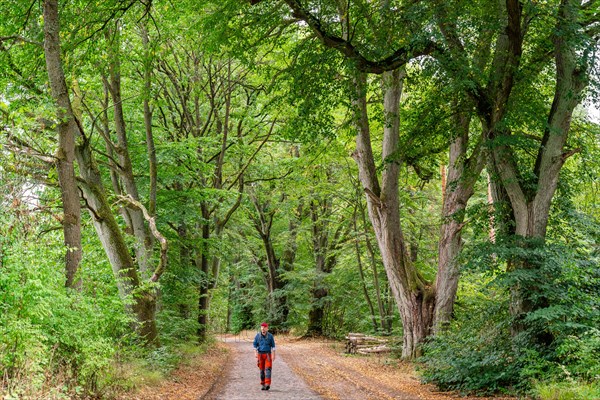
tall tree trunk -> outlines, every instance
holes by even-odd
[[[112,42],[109,46],[109,61],[110,82],[108,86],[113,102],[114,120],[117,139],[117,151],[119,158],[119,172],[126,194],[130,196],[136,201],[140,200],[137,185],[135,181],[132,163],[129,153],[129,148],[123,109],[123,103],[121,94],[120,51],[120,25],[118,21],[112,36]],[[127,214],[126,220],[136,240],[135,252],[136,256],[136,262],[143,277],[148,274],[152,247],[152,240],[141,210],[127,203],[121,210]]]
[[[92,154],[88,141],[84,141],[76,150],[79,168],[82,179],[83,196],[100,240],[111,265],[116,278],[120,296],[125,300],[126,308],[136,317],[136,330],[147,344],[158,344],[158,335],[155,318],[156,304],[156,294],[153,289],[142,289],[141,281],[135,264],[131,256],[123,234],[113,214],[102,182],[102,178]]]
[[[144,117],[144,122],[146,137],[146,143],[148,154],[149,180],[149,194],[148,211],[151,216],[155,216],[156,210],[157,184],[157,164],[156,151],[153,134],[152,123],[153,112],[150,106],[151,92],[152,64],[152,52],[149,35],[146,26],[146,22],[141,24],[142,41],[144,48],[144,67],[143,71],[144,81],[143,99]]]
[[[459,281],[458,258],[462,248],[462,228],[464,224],[464,215],[468,201],[473,194],[475,184],[484,166],[484,154],[481,144],[481,136],[470,157],[467,155],[470,119],[465,111],[458,111],[455,123],[456,136],[451,143],[449,153],[449,163],[447,171],[447,184],[444,192],[441,230],[438,245],[438,269],[436,279],[436,296],[434,329],[436,333],[449,323],[452,315]],[[457,111],[459,106],[455,105]]]
[[[237,181],[239,194],[234,204],[226,211],[224,216],[219,216],[219,210],[223,210],[222,205],[223,198],[219,199],[218,205],[212,205],[208,202],[202,202],[200,207],[203,221],[199,226],[202,233],[202,244],[200,252],[196,260],[202,275],[199,289],[198,320],[199,324],[198,333],[198,338],[202,343],[206,338],[209,323],[208,316],[211,298],[211,292],[218,284],[221,265],[221,256],[213,252],[208,244],[212,240],[220,240],[225,227],[234,213],[240,206],[244,189],[244,172],[240,164],[240,171],[227,190],[229,190]],[[216,124],[216,132],[220,137],[221,145],[219,153],[214,162],[215,170],[210,178],[202,176],[200,180],[204,186],[209,186],[207,182],[211,181],[210,188],[218,190],[224,190],[223,168],[225,163],[225,158],[229,145],[231,102],[234,82],[231,69],[231,60],[228,60],[225,81],[224,121],[222,121],[215,103],[217,96],[215,86],[221,86],[211,78],[211,91],[210,100]],[[193,130],[196,135],[203,130],[200,126],[198,99],[196,95],[194,109],[196,117]],[[238,123],[238,141],[243,143],[243,131],[242,127],[243,117]],[[198,155],[202,159],[202,149],[198,147]],[[193,115],[194,111],[186,109],[186,114]]]
[[[213,253],[208,243],[212,240],[220,241],[225,227],[233,214],[241,204],[242,194],[244,186],[242,173],[239,177],[239,190],[240,192],[236,201],[229,209],[224,217],[220,218],[213,217],[213,222],[211,223],[211,218],[216,212],[216,208],[211,208],[208,202],[201,202],[202,223],[198,224],[198,230],[202,232],[201,244],[197,251],[196,262],[196,266],[200,272],[201,278],[199,287],[198,320],[199,326],[197,332],[199,342],[204,342],[207,336],[209,321],[208,317],[211,298],[211,291],[216,288],[218,284],[221,264],[221,257]]]
[[[385,125],[382,152],[383,168],[380,186],[372,150],[366,100],[367,83],[365,74],[356,73],[355,85],[357,90],[355,102],[358,129],[356,149],[354,156],[359,168],[359,177],[367,196],[368,213],[373,226],[390,286],[401,316],[403,327],[403,344],[402,357],[407,358],[416,357],[419,353],[419,346],[430,333],[433,321],[435,294],[431,285],[419,273],[411,261],[407,251],[405,239],[400,225],[398,183],[400,162],[397,158],[399,138],[399,103],[402,90],[403,71],[395,71],[383,73],[384,87],[384,106],[386,121]]]
[[[320,201],[313,199],[309,207],[312,225],[312,244],[315,266],[315,279],[311,292],[312,296],[308,322],[307,335],[318,336],[323,335],[324,302],[329,294],[328,289],[324,281],[325,274],[331,271],[326,271],[326,260],[328,253],[328,243],[329,241],[326,217],[327,217],[329,205],[327,200],[323,200],[323,205]]]
[[[202,234],[200,247],[197,251],[196,260],[196,264],[200,274],[198,313],[198,327],[197,334],[199,342],[203,343],[206,339],[208,330],[209,294],[209,289],[211,286],[211,280],[209,260],[209,248],[208,244],[210,239],[210,225],[209,227],[210,215],[208,205],[203,201],[201,208],[203,223],[200,224],[199,228]]]
[[[353,225],[355,233],[355,247],[357,262],[359,273],[361,280],[361,284],[366,301],[369,308],[374,330],[378,330],[378,326],[373,305],[367,289],[363,266],[362,265],[362,260],[360,247],[359,240],[360,235],[359,234],[357,224],[357,211],[356,206],[353,215]],[[380,309],[379,308],[381,321],[383,324],[382,311],[382,305],[380,301],[380,297],[378,297]],[[379,294],[379,288],[376,288],[378,292]]]
[[[267,257],[267,265],[269,273],[269,289],[270,304],[268,317],[272,324],[275,332],[287,331],[287,321],[289,313],[289,307],[286,289],[286,285],[281,273],[280,266],[280,259],[276,256],[275,251],[271,237],[269,232],[269,235],[263,235],[262,237]]]
[[[556,83],[553,102],[534,168],[535,184],[522,183],[512,149],[506,145],[498,145],[493,148],[493,158],[503,185],[508,195],[515,220],[515,232],[518,244],[527,250],[532,246],[543,245],[546,235],[551,203],[557,187],[560,171],[565,161],[574,152],[566,152],[565,148],[574,109],[582,100],[582,93],[588,83],[586,53],[576,49],[578,30],[578,17],[580,1],[562,0],[559,7],[556,31],[553,40],[556,71]],[[541,291],[544,278],[542,273],[532,274],[540,279],[516,285],[512,289],[511,313],[515,320],[512,333],[518,334],[527,328],[524,318],[531,311],[548,306],[548,300]],[[521,259],[514,259],[511,266],[515,269],[530,270],[539,269],[544,261],[525,256]],[[550,340],[549,333],[538,332],[536,339],[546,343]]]
[[[81,133],[72,109],[61,60],[60,41],[60,27],[57,0],[45,0],[44,5],[44,51],[49,81],[53,97],[57,105],[57,111],[59,146],[56,156],[57,160],[57,169],[61,193],[63,209],[63,218],[62,223],[66,251],[65,255],[66,287],[81,288],[81,280],[75,278],[82,258],[81,233],[81,213],[79,189],[76,182],[74,165],[75,159],[75,139],[81,137]]]
[[[342,220],[333,235],[330,234],[330,221],[332,210],[331,198],[319,198],[319,195],[313,194],[317,197],[311,201],[310,208],[310,212],[312,223],[312,234],[313,252],[315,260],[315,271],[316,275],[312,290],[311,308],[309,312],[307,335],[316,336],[320,336],[324,334],[324,321],[327,298],[329,294],[329,290],[325,281],[326,276],[330,274],[337,263],[337,256],[335,252],[338,248],[343,235],[342,232],[345,228]]]
[[[377,266],[378,263],[375,250],[372,244],[370,233],[368,229],[368,225],[365,207],[362,201],[359,201],[358,205],[360,212],[365,240],[366,247],[369,257],[370,264],[373,276],[373,282],[378,308],[381,330],[388,333],[391,333],[392,322],[389,314],[386,309],[381,292],[381,286],[379,280],[379,272]],[[383,284],[387,286],[387,281]]]
[[[61,121],[65,121],[69,133],[72,137],[73,143],[73,154],[77,160],[81,177],[82,196],[91,215],[93,223],[116,276],[120,295],[127,300],[126,307],[136,318],[136,324],[135,329],[146,342],[154,344],[158,342],[158,338],[154,316],[156,305],[155,293],[150,289],[140,290],[141,284],[137,271],[117,222],[113,215],[108,201],[100,172],[97,167],[90,148],[90,142],[83,134],[74,116],[71,102],[69,98],[60,57],[58,14],[57,2],[53,0],[44,2],[44,15],[45,19],[47,64],[54,97],[62,111]],[[152,280],[158,279],[166,261],[161,256],[161,263]],[[81,139],[81,143],[75,147],[74,142],[75,135]],[[162,254],[166,256],[166,246]],[[77,206],[79,210],[79,200]]]
[[[282,277],[281,262],[275,251],[271,235],[271,230],[275,211],[270,210],[267,203],[262,204],[255,195],[251,194],[250,198],[254,205],[256,210],[256,215],[253,219],[253,224],[263,243],[266,259],[267,269],[265,277],[267,281],[267,288],[269,295],[268,317],[275,332],[282,331],[287,331],[287,321],[289,313],[289,307],[286,289],[286,283]]]
[[[195,242],[185,221],[185,216],[183,216],[182,220],[175,228],[179,243],[179,265],[187,269],[191,270],[195,268],[194,256],[195,256],[194,250],[191,244]],[[188,320],[192,314],[190,304],[185,299],[179,298],[177,306],[180,317]],[[181,191],[181,185],[179,184],[174,185]]]

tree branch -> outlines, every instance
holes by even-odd
[[[150,279],[151,282],[157,282],[165,270],[167,262],[167,257],[168,241],[157,229],[154,217],[151,217],[144,205],[140,202],[134,199],[130,195],[125,196],[118,196],[119,200],[127,203],[141,210],[148,224],[153,235],[159,242],[161,247],[159,264]]]
[[[294,17],[303,21],[308,25],[318,38],[325,46],[336,50],[343,54],[347,59],[354,61],[358,70],[369,73],[380,74],[384,72],[394,70],[404,65],[411,59],[419,56],[432,54],[438,48],[438,44],[428,39],[413,40],[401,47],[397,49],[389,56],[383,59],[377,60],[371,60],[364,56],[350,41],[331,34],[327,32],[318,18],[300,4],[299,0],[285,0],[285,2],[291,9]],[[249,0],[252,5],[257,4],[263,0]]]
[[[16,35],[13,35],[9,36],[0,36],[0,43],[7,41],[10,41],[33,44],[39,47],[43,48],[43,43],[32,40],[22,36]]]
[[[372,191],[368,188],[367,189],[365,186],[364,191],[372,200],[378,207],[381,207],[382,205],[381,199]]]

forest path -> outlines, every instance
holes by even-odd
[[[420,384],[415,378],[404,369],[381,364],[382,359],[346,357],[339,347],[340,342],[316,340],[301,340],[297,338],[276,336],[277,358],[273,365],[273,383],[270,391],[261,391],[258,369],[252,346],[252,341],[255,333],[247,331],[237,335],[222,335],[219,340],[227,344],[231,351],[227,370],[209,393],[202,399],[209,400],[243,400],[266,399],[289,400],[312,399],[337,400],[364,400],[368,399],[387,400],[422,400],[427,399],[438,400],[456,398],[433,392],[431,388]],[[386,376],[392,370],[393,376]]]
[[[323,339],[302,339],[297,337],[276,335],[277,357],[274,363],[272,388],[268,391],[261,391],[258,370],[252,344],[255,332],[245,331],[237,335],[218,335],[219,341],[208,348],[206,352],[192,357],[158,385],[148,385],[135,392],[122,394],[118,400],[314,400],[462,400],[516,400],[509,397],[462,397],[456,393],[441,392],[431,385],[422,384],[414,372],[414,365],[386,355],[349,355],[344,353],[345,342]]]
[[[251,400],[258,399],[313,400],[323,399],[309,387],[299,376],[294,373],[280,353],[281,347],[286,347],[277,343],[276,359],[273,363],[272,382],[270,390],[266,391],[261,390],[259,370],[256,364],[256,359],[252,344],[252,338],[236,336],[224,336],[220,339],[225,342],[231,350],[230,364],[225,367],[229,370],[222,374],[222,378],[205,398],[212,400]]]

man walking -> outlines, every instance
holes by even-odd
[[[275,359],[275,343],[273,335],[268,332],[268,323],[263,322],[260,328],[260,332],[256,334],[253,344],[255,351],[258,366],[260,370],[260,375],[262,390],[270,390],[272,365]]]

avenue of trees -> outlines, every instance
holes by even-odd
[[[192,1],[140,0],[8,0],[0,2],[0,369],[0,393],[19,398],[58,396],[69,398],[108,397],[132,384],[133,376],[122,378],[122,368],[167,371],[175,366],[185,345],[210,343],[215,332],[240,332],[268,319],[274,332],[340,338],[352,330],[397,337],[397,357],[419,362],[422,378],[443,388],[480,393],[540,393],[565,385],[579,388],[581,396],[600,396],[600,120],[592,111],[600,109],[600,0],[415,1],[263,0]]]

